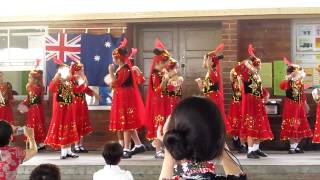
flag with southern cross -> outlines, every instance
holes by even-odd
[[[117,47],[122,40],[124,36],[122,35],[119,37],[113,37],[110,33],[102,35],[81,34],[81,52],[80,57],[81,61],[84,65],[84,70],[88,80],[89,86],[106,86],[105,81],[104,83],[104,78],[108,72],[108,65],[112,63],[112,51]]]

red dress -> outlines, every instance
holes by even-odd
[[[52,117],[47,136],[44,143],[56,148],[60,147],[64,145],[68,145],[79,141],[79,136],[77,131],[76,120],[74,116],[72,103],[74,98],[73,97],[73,92],[78,93],[83,92],[84,86],[74,86],[70,80],[60,81],[56,81],[52,80],[49,85],[49,89],[53,94],[53,106]]]
[[[164,90],[163,89],[163,93],[165,97],[165,109],[166,107],[165,114],[167,118],[173,111],[176,106],[180,101],[182,96],[182,87],[176,87],[172,85],[167,84]]]
[[[273,134],[270,127],[269,121],[263,99],[265,96],[262,86],[261,78],[259,74],[254,74],[250,72],[249,68],[245,67],[243,71],[238,73],[242,75],[242,79],[244,88],[242,99],[242,108],[243,120],[242,125],[240,131],[240,138],[245,139],[249,137],[262,140],[269,140],[273,139]]]
[[[224,102],[224,97],[222,84],[221,79],[219,71],[211,69],[207,74],[204,80],[203,84],[204,86],[202,91],[205,96],[210,97],[210,98],[218,107],[221,113],[223,119],[224,119],[226,131],[229,132],[230,130],[230,123],[226,117],[225,113]]]
[[[237,80],[233,82],[232,83],[232,100],[229,109],[229,113],[228,117],[230,124],[231,127],[229,132],[228,133],[229,135],[234,136],[240,136],[240,129],[242,122],[242,99],[241,84]]]
[[[110,117],[109,130],[114,131],[121,131],[132,130],[140,128],[144,113],[144,110],[140,103],[141,96],[137,91],[134,83],[135,81],[132,75],[132,73],[128,65],[124,65],[117,70],[116,75],[116,80],[112,83],[113,91],[114,89],[111,110]]]
[[[0,83],[0,119],[4,120],[11,124],[13,123],[13,118],[12,103],[11,105],[13,98],[12,91],[12,87],[10,83],[8,82],[4,83]]]
[[[88,94],[89,96],[93,96],[93,91],[87,86],[86,86],[83,91],[78,93],[74,93],[73,102],[72,107],[73,105],[73,112],[75,117],[78,134],[79,137],[82,137],[91,133],[92,133],[93,129],[89,118],[88,106],[85,98],[85,94]],[[73,82],[76,87],[77,85],[76,81],[71,81]]]
[[[34,133],[36,142],[41,143],[45,141],[46,135],[45,120],[44,113],[43,100],[43,96],[44,88],[40,86],[32,85],[34,84],[30,84],[27,86],[27,90],[28,94],[27,97],[23,102],[24,105],[28,106],[27,118],[26,122],[26,126],[34,129]]]
[[[153,139],[157,137],[157,130],[159,125],[164,125],[167,118],[166,107],[166,100],[165,95],[162,90],[161,84],[163,76],[163,72],[154,69],[150,76],[148,90],[147,94],[146,113],[146,118],[144,124],[145,125],[147,129],[147,133],[146,137],[149,139]]]
[[[282,121],[280,137],[281,140],[294,139],[300,139],[314,136],[310,128],[306,114],[305,106],[306,100],[305,96],[303,92],[304,90],[303,83],[300,81],[285,80],[280,83],[280,88],[286,91],[286,96],[284,100],[283,112],[282,115]]]
[[[314,134],[312,142],[315,143],[320,143],[320,106],[319,102],[317,102],[317,106],[316,119]]]

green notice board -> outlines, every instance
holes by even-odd
[[[281,90],[279,86],[280,82],[285,79],[287,66],[283,61],[284,60],[277,60],[273,61],[273,68],[274,76],[273,80],[274,90],[274,95],[277,96],[283,96],[285,95],[285,91]]]
[[[260,73],[262,81],[262,83],[263,87],[268,88],[272,88],[272,83],[273,85],[272,78],[273,80],[272,67],[272,63],[262,63],[261,69],[259,73]]]

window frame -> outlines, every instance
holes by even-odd
[[[0,33],[0,36],[4,36],[4,34],[6,34],[7,40],[7,47],[8,51],[7,58],[8,61],[12,60],[12,58],[10,58],[10,39],[12,35],[20,36],[24,36],[24,35],[29,37],[31,35],[43,35],[44,37],[48,34],[48,26],[3,26],[5,27],[0,27],[0,30],[5,30],[8,32],[6,33]],[[9,69],[5,70],[6,71],[14,71],[18,72],[23,71],[28,71],[32,70],[32,68],[28,66],[27,66],[23,69],[24,68],[17,70],[13,68],[11,70],[10,67],[10,65],[4,67],[8,67]],[[19,32],[13,33],[9,31],[18,30],[26,30],[28,29],[43,30],[43,32]],[[14,100],[16,101],[20,101],[25,99],[27,95],[14,95]],[[46,63],[44,62],[42,63],[42,67],[44,74],[44,80],[46,77]],[[45,55],[46,53],[45,46],[43,48],[43,55],[42,60],[45,61]],[[44,100],[48,100],[49,96],[48,94],[48,90],[47,90],[45,95],[44,96]],[[45,38],[44,39],[43,45],[45,45]],[[11,66],[14,67],[14,65]]]

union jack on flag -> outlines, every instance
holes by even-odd
[[[47,35],[46,40],[46,84],[48,85],[51,80],[54,76],[57,70],[57,64],[61,64],[62,63],[70,65],[71,63],[72,62],[76,60],[80,60],[81,46],[81,34],[73,34],[58,33],[54,34],[51,34]]]
[[[78,60],[80,60],[81,44],[81,34],[72,34],[58,33],[56,34],[49,34],[46,38],[46,60],[48,61],[52,60],[55,61],[59,61],[55,63],[65,63],[69,64],[68,61],[73,60],[73,61]]]

